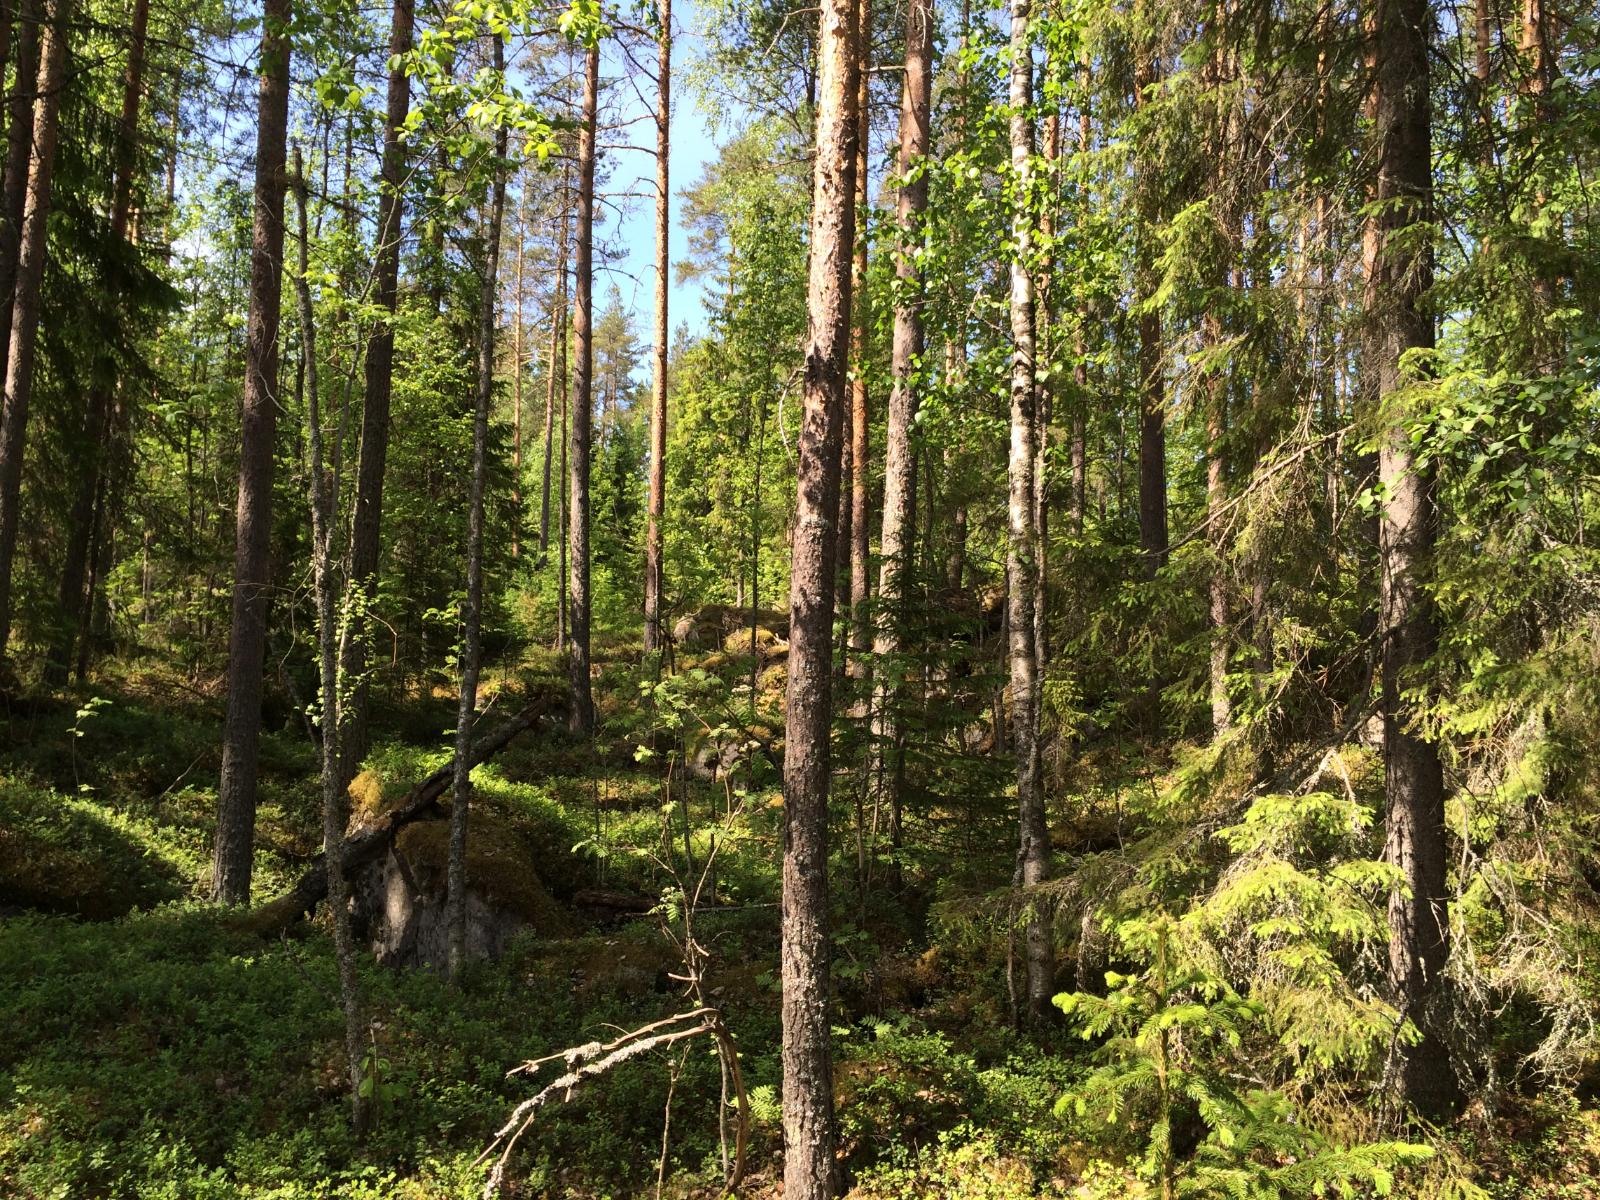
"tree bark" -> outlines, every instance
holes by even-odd
[[[651,442],[646,522],[644,651],[648,654],[662,649],[663,519],[664,511],[669,335],[670,205],[669,187],[672,43],[671,0],[660,0],[659,14],[657,148],[655,338],[650,425]]]
[[[228,691],[214,852],[214,897],[224,904],[241,905],[250,901],[267,606],[271,577],[270,546],[272,485],[277,413],[278,336],[284,233],[285,165],[290,63],[289,0],[264,0],[253,228],[236,524],[236,541],[228,674]]]
[[[400,248],[406,154],[401,135],[410,107],[409,76],[398,62],[389,73],[378,207],[378,223],[374,270],[374,300],[380,313],[368,337],[365,366],[365,392],[351,529],[349,564],[349,630],[342,649],[341,673],[349,693],[344,729],[341,776],[345,783],[353,779],[370,746],[368,722],[369,708],[370,610],[377,596],[382,507],[391,411],[394,340],[393,316],[397,308]],[[389,52],[393,62],[412,48],[415,0],[393,0]]]
[[[1034,215],[1030,201],[1033,165],[1032,74],[1029,0],[1012,0],[1010,7],[1009,125],[1013,200],[1009,311],[1013,347],[1010,386],[1010,441],[1008,471],[1007,611],[1012,750],[1015,755],[1020,839],[1018,861],[1021,886],[1033,888],[1050,877],[1050,851],[1038,750],[1038,684],[1034,619],[1037,530],[1035,523],[1036,410],[1035,301],[1031,259],[1035,250]],[[1030,906],[1025,935],[1028,1010],[1036,1022],[1047,1016],[1053,991],[1053,951],[1049,920],[1040,900]]]
[[[1390,985],[1396,1005],[1423,1032],[1422,1042],[1404,1049],[1401,1082],[1406,1099],[1429,1116],[1445,1114],[1459,1098],[1440,1029],[1449,943],[1444,787],[1438,748],[1418,727],[1418,710],[1403,692],[1415,686],[1414,671],[1428,661],[1436,642],[1435,617],[1426,588],[1437,533],[1430,472],[1415,459],[1397,392],[1410,382],[1410,366],[1401,361],[1408,352],[1433,346],[1432,319],[1423,306],[1432,275],[1431,251],[1410,234],[1414,225],[1430,220],[1432,202],[1429,55],[1433,18],[1429,0],[1386,0],[1376,6],[1372,105],[1377,152],[1376,202],[1367,221],[1373,256],[1366,296],[1380,421],[1379,470],[1382,499],[1379,518],[1381,679],[1388,831],[1386,859],[1399,870],[1405,884],[1390,895]]]
[[[68,22],[73,0],[56,0],[49,24],[43,29],[38,53],[37,98],[31,107],[31,148],[27,163],[25,203],[20,227],[5,376],[3,413],[0,417],[0,663],[5,662],[11,629],[11,584],[18,529],[18,511],[28,415],[31,399],[42,280],[49,254],[48,234],[61,93],[65,80]]]
[[[1086,332],[1093,316],[1091,306],[1086,303],[1080,306],[1078,324],[1075,334],[1074,399],[1071,416],[1069,524],[1074,538],[1082,538],[1086,511],[1088,466],[1087,443],[1087,414],[1089,399],[1088,350]],[[1086,96],[1079,116],[1078,143],[1079,154],[1087,155],[1091,146],[1091,116],[1087,94],[1088,73],[1085,67]]]
[[[924,352],[922,278],[916,255],[928,202],[928,180],[922,169],[930,145],[932,11],[929,0],[911,0],[906,9],[905,58],[899,128],[895,272],[897,278],[891,352],[892,383],[885,436],[885,478],[880,543],[879,609],[872,650],[877,669],[874,705],[874,760],[878,801],[888,813],[891,845],[900,845],[901,801],[899,782],[902,732],[897,711],[901,696],[900,667],[892,662],[901,649],[906,583],[914,554],[916,498],[916,461],[912,438],[919,402],[914,376]]]
[[[8,138],[0,216],[0,298],[14,297],[28,188],[33,142],[33,116],[39,66],[39,39],[42,22],[38,0],[19,0],[16,15],[16,43],[15,84],[7,101]],[[4,378],[10,347],[13,304],[0,302],[0,379]]]
[[[587,51],[578,150],[579,181],[575,273],[575,300],[573,332],[575,359],[569,485],[569,521],[570,553],[568,647],[573,706],[572,725],[575,732],[593,734],[594,720],[590,674],[590,516],[589,493],[593,392],[592,277],[594,192],[599,71],[598,45]]]
[[[1554,115],[1551,99],[1555,81],[1555,59],[1551,52],[1547,0],[1523,0],[1520,46],[1526,69],[1520,91],[1529,107],[1534,184],[1532,203],[1533,214],[1541,214],[1549,202],[1547,183],[1549,169],[1542,160],[1548,152],[1544,128]],[[1551,326],[1552,310],[1558,306],[1558,276],[1545,261],[1535,261],[1533,265],[1534,322],[1532,333],[1532,366],[1538,373],[1551,376],[1560,372],[1563,359],[1563,345],[1559,331]]]
[[[853,191],[855,211],[851,290],[852,318],[851,360],[853,364],[848,414],[849,444],[844,455],[849,464],[848,520],[840,523],[848,531],[849,575],[849,607],[847,673],[857,683],[856,715],[865,717],[866,683],[872,670],[869,655],[873,639],[870,614],[870,398],[868,363],[871,314],[867,304],[868,234],[870,119],[868,82],[871,68],[871,0],[858,0],[856,12],[857,62],[855,106],[856,129]]]
[[[790,1200],[827,1200],[835,1194],[833,1080],[828,1003],[830,973],[828,859],[832,669],[831,655],[843,413],[847,398],[856,158],[858,69],[855,0],[823,0],[819,21],[819,70],[808,291],[809,334],[804,367],[804,410],[798,450],[796,514],[792,531],[791,618],[787,685],[782,927],[783,1121],[785,1140],[784,1195]]]
[[[1207,531],[1213,559],[1207,583],[1208,612],[1211,628],[1209,663],[1209,696],[1214,737],[1221,737],[1232,727],[1232,711],[1227,681],[1232,635],[1224,558],[1226,550],[1222,527],[1227,499],[1226,473],[1222,447],[1226,426],[1227,391],[1219,370],[1213,364],[1206,378],[1206,471]],[[1212,311],[1202,318],[1202,337],[1204,345],[1213,348],[1221,342],[1221,323]]]
[[[1224,736],[1232,725],[1232,710],[1227,678],[1232,642],[1225,557],[1227,549],[1223,529],[1227,499],[1227,485],[1224,441],[1227,424],[1228,387],[1219,355],[1223,336],[1222,320],[1218,314],[1227,280],[1228,254],[1214,267],[1214,297],[1200,321],[1201,347],[1211,355],[1205,362],[1206,499],[1207,533],[1212,558],[1207,583],[1208,618],[1210,623],[1209,694],[1214,739]],[[1228,194],[1227,162],[1235,143],[1229,135],[1229,118],[1221,92],[1227,82],[1225,40],[1225,4],[1219,0],[1212,11],[1213,33],[1217,45],[1207,66],[1208,84],[1218,99],[1211,107],[1212,218],[1224,232],[1230,252],[1236,228],[1232,199]]]
[[[522,531],[524,523],[523,498],[523,391],[525,367],[524,356],[524,265],[527,237],[527,187],[526,176],[518,195],[517,234],[512,330],[513,429],[511,558],[521,558]]]
[[[1043,117],[1042,157],[1046,197],[1039,224],[1046,244],[1041,259],[1037,301],[1038,320],[1037,345],[1034,490],[1034,523],[1037,546],[1035,578],[1034,617],[1036,673],[1042,679],[1049,661],[1048,608],[1049,553],[1049,450],[1055,397],[1054,340],[1057,333],[1053,273],[1053,244],[1056,231],[1055,214],[1060,195],[1059,172],[1061,133],[1059,112],[1051,111]]]
[[[481,657],[481,615],[483,588],[483,544],[489,412],[493,394],[499,256],[505,204],[508,129],[501,123],[495,136],[478,315],[478,354],[473,431],[472,474],[469,499],[466,590],[462,612],[463,636],[462,667],[458,704],[447,877],[448,969],[452,980],[458,979],[466,955],[466,853],[470,796],[471,751]],[[497,34],[491,36],[494,70],[504,74],[504,40]]]
[[[550,541],[550,507],[556,412],[558,405],[564,409],[565,339],[567,312],[568,235],[567,180],[564,172],[558,207],[558,233],[555,289],[550,317],[551,325],[549,351],[547,357],[547,390],[543,442],[539,549],[538,566],[542,569],[546,563]],[[557,582],[558,590],[565,575],[564,558]],[[564,446],[565,431],[563,419],[562,440]]]
[[[337,570],[332,557],[332,536],[338,517],[338,473],[325,469],[314,316],[309,281],[306,187],[300,150],[296,145],[291,183],[295,199],[298,240],[298,268],[294,280],[305,370],[306,415],[310,460],[309,498],[312,521],[312,549],[317,618],[320,695],[320,771],[324,858],[330,866],[327,888],[345,1028],[346,1065],[351,1084],[352,1124],[359,1134],[367,1125],[367,1104],[362,1092],[363,1022],[345,874],[341,857],[347,820],[347,796],[340,745],[342,719]]]
[[[560,456],[560,477],[563,483],[557,498],[558,545],[558,567],[555,580],[557,592],[557,626],[554,647],[558,653],[565,653],[568,647],[569,577],[568,550],[570,537],[568,503],[570,489],[566,485],[569,476],[569,428],[571,395],[568,378],[568,348],[564,337],[561,348],[559,396],[560,406],[560,426],[558,443]],[[567,215],[563,212],[563,222]]]

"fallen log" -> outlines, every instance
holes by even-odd
[[[346,878],[386,854],[400,831],[415,821],[443,816],[439,803],[451,786],[455,757],[416,783],[398,805],[346,837],[342,847],[342,867]],[[326,896],[328,884],[325,855],[317,854],[312,865],[288,892],[246,914],[240,921],[245,928],[265,934],[274,934],[311,913]],[[541,691],[510,720],[472,745],[471,766],[476,767],[504,749],[516,736],[562,710],[566,693],[556,689]]]
[[[580,908],[599,908],[625,914],[643,914],[651,912],[661,903],[659,899],[639,894],[599,888],[585,888],[573,893],[572,904]]]

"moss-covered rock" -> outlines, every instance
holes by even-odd
[[[383,863],[358,883],[357,908],[364,915],[375,954],[388,965],[442,968],[448,960],[448,895],[449,821],[439,820],[411,824],[401,831]],[[570,916],[547,892],[534,865],[538,859],[533,847],[509,822],[491,809],[472,813],[467,843],[467,951],[469,958],[499,958],[518,934],[528,931],[547,937],[567,936],[574,926]]]

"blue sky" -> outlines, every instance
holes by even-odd
[[[608,149],[611,173],[606,190],[619,196],[620,220],[608,206],[597,237],[623,251],[621,259],[596,281],[597,304],[604,305],[613,283],[619,289],[624,306],[633,312],[636,332],[649,345],[653,328],[655,231],[654,224],[655,155],[622,149]],[[674,266],[688,254],[688,234],[679,222],[683,206],[680,192],[699,181],[705,165],[718,155],[711,122],[695,91],[686,85],[690,65],[701,53],[700,12],[691,0],[674,0],[673,96],[671,162],[672,221],[670,242]],[[653,111],[654,89],[651,80],[639,80],[639,90],[652,105],[648,110],[625,82],[617,82],[612,90],[618,128],[599,137],[602,145],[624,142],[654,149],[656,133],[654,121],[637,119]],[[678,285],[674,281],[668,305],[672,331],[686,325],[692,334],[703,333],[707,325],[704,284],[697,280]],[[612,81],[631,69],[624,56],[614,48],[603,56],[602,73]],[[654,70],[655,58],[653,48],[634,52]]]

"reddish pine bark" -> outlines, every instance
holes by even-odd
[[[235,905],[249,903],[251,880],[268,595],[271,584],[270,540],[273,468],[278,402],[278,337],[284,231],[285,169],[290,67],[289,0],[264,0],[252,247],[247,323],[228,687],[214,852],[213,893],[218,902]]]
[[[819,23],[819,69],[808,294],[809,332],[804,369],[804,409],[799,441],[797,498],[793,532],[786,726],[782,947],[784,1194],[789,1200],[827,1200],[835,1194],[833,1088],[829,1019],[828,820],[832,702],[832,636],[843,415],[847,397],[857,124],[856,8],[853,0],[823,0]]]

